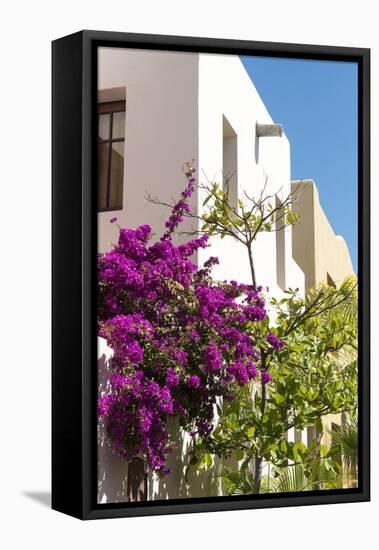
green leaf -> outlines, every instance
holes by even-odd
[[[243,459],[244,457],[244,451],[240,449],[238,449],[237,451],[236,449],[235,456],[236,454],[236,459],[239,461]]]
[[[247,429],[246,434],[248,438],[248,439],[252,439],[255,433],[255,431],[256,431],[254,427],[251,427]]]
[[[321,456],[322,457],[324,458],[325,457],[328,455],[328,450],[326,446],[322,444],[320,444],[318,448]]]
[[[203,203],[203,206],[205,206],[209,201],[212,197],[212,194],[209,194],[206,198]]]
[[[282,395],[278,393],[275,393],[273,396],[274,399],[277,405],[284,403],[285,399],[286,398]]]

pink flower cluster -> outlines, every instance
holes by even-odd
[[[170,235],[187,210],[187,202],[196,187],[193,172],[189,170],[187,174],[188,184],[166,225],[168,229],[159,241],[152,243],[151,229],[147,224],[133,229],[121,229],[117,245],[109,252],[98,255],[99,333],[113,350],[112,368],[113,374],[109,393],[100,398],[98,410],[105,423],[114,448],[128,461],[137,455],[144,457],[152,470],[167,474],[166,459],[174,444],[169,437],[166,425],[169,416],[178,416],[182,427],[191,433],[207,437],[213,428],[215,406],[218,398],[231,399],[236,388],[245,385],[257,377],[258,352],[248,327],[266,317],[265,304],[260,290],[234,281],[218,283],[211,278],[211,268],[219,260],[211,257],[201,270],[190,259],[196,250],[207,247],[207,234],[175,247]],[[267,380],[267,373],[261,374]]]
[[[282,340],[273,333],[271,332],[269,332],[266,338],[267,338],[267,342],[271,345],[274,350],[279,350],[284,348],[284,341]]]

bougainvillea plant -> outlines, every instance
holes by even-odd
[[[195,189],[196,180],[192,166],[187,165],[185,171],[187,185],[166,223],[166,230],[159,240],[153,240],[151,226],[143,225],[135,229],[120,228],[118,244],[111,250],[98,256],[99,334],[113,350],[111,365],[112,374],[109,389],[99,400],[99,414],[103,419],[114,449],[127,461],[138,455],[144,458],[151,470],[164,474],[169,472],[166,463],[167,457],[176,442],[170,440],[166,422],[170,416],[178,416],[181,426],[194,437],[198,434],[205,439],[214,429],[216,405],[221,397],[227,401],[233,399],[236,388],[246,386],[252,379],[259,378],[265,383],[270,381],[269,373],[260,367],[260,359],[251,329],[267,317],[262,289],[232,281],[217,282],[211,278],[211,267],[219,261],[211,256],[201,269],[191,259],[199,248],[207,247],[208,236],[204,234],[183,244],[175,245],[172,240],[173,233],[188,211],[188,201]],[[282,345],[269,333],[266,340],[273,346]]]

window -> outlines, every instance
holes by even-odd
[[[113,101],[115,102],[98,103],[98,211],[104,211],[121,210],[123,205],[124,152],[125,140],[125,101]]]

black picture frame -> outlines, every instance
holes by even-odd
[[[370,49],[186,37],[137,34],[85,30],[52,42],[52,178],[53,186],[52,209],[53,213],[52,318],[52,509],[83,519],[112,518],[130,516],[200,512],[367,501],[370,497],[370,205]],[[96,138],[95,134],[97,81],[97,50],[99,46],[264,56],[357,62],[358,66],[359,92],[358,149],[358,208],[359,343],[359,483],[356,489],[317,491],[299,494],[263,495],[142,502],[122,504],[97,504],[96,446],[96,277],[97,227],[96,186],[93,182],[96,171]]]

